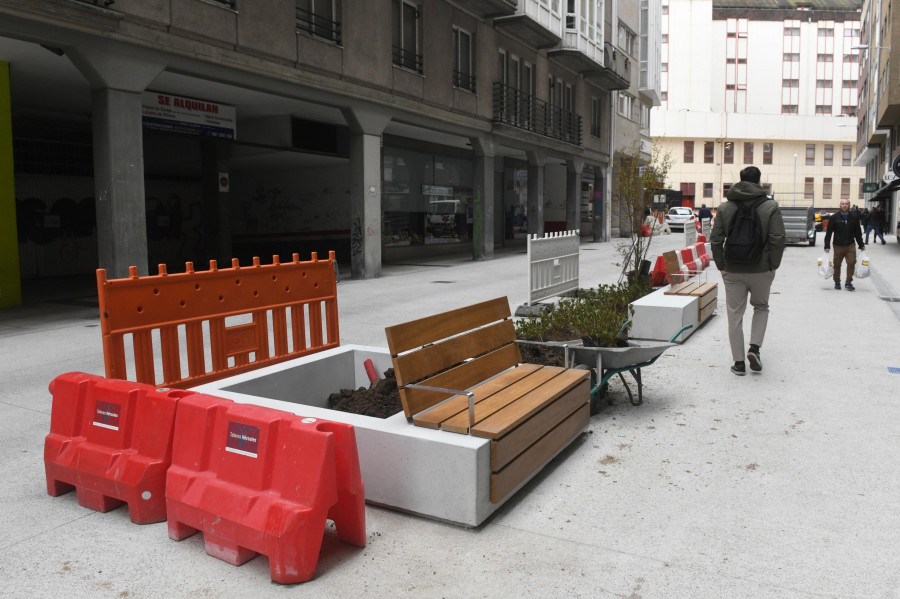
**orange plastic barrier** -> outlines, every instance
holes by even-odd
[[[186,263],[186,273],[168,275],[165,265],[159,265],[159,275],[139,277],[135,266],[129,268],[129,278],[108,280],[104,269],[97,270],[98,291],[106,375],[111,378],[127,379],[126,337],[131,337],[128,347],[133,348],[134,379],[140,382],[175,387],[189,387],[296,357],[339,346],[338,316],[334,251],[321,262],[313,252],[310,262],[301,262],[295,253],[291,263],[280,264],[276,255],[271,265],[261,265],[256,257],[251,267],[241,267],[236,259],[232,261],[232,268],[218,269],[215,261],[210,261],[210,271],[194,272],[192,263]],[[162,368],[162,377],[156,376],[159,364]],[[270,335],[274,341],[274,348],[270,348]]]
[[[238,566],[260,553],[269,556],[271,579],[282,584],[308,581],[313,576],[322,542],[326,518],[334,521],[340,539],[361,547],[366,546],[364,494],[353,427],[345,424],[299,417],[287,412],[196,394],[182,400],[177,409],[172,465],[168,474],[166,487],[169,537],[178,541],[202,530],[207,553]]]
[[[172,440],[177,402],[192,391],[158,389],[150,385],[105,378],[77,372],[60,375],[51,382],[50,388],[53,398],[50,433],[45,439],[44,454],[47,489],[50,496],[58,496],[76,488],[79,504],[104,513],[127,502],[131,521],[140,524],[165,521],[165,484],[166,472],[171,462]]]
[[[653,270],[651,271],[650,284],[651,287],[656,287],[665,285],[667,280],[667,271],[664,257],[661,255],[657,257]]]

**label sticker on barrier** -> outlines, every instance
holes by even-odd
[[[121,411],[121,405],[100,400],[97,400],[95,406],[94,416],[92,425],[118,431]]]
[[[230,421],[229,420],[226,444],[226,451],[254,458],[257,458],[259,442],[260,428],[256,426]]]

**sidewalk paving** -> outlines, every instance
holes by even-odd
[[[889,235],[887,245],[870,246],[874,276],[856,282],[856,292],[836,291],[815,273],[821,247],[789,246],[773,286],[769,327],[762,351],[763,373],[732,376],[722,289],[717,313],[681,345],[666,352],[644,375],[644,405],[633,407],[619,381],[611,382],[609,405],[591,419],[590,429],[478,529],[472,530],[367,505],[368,546],[361,550],[342,543],[327,531],[315,578],[306,584],[283,587],[270,582],[267,558],[261,556],[238,568],[206,555],[200,534],[179,543],[167,539],[166,524],[133,525],[123,507],[103,515],[79,506],[74,493],[55,498],[46,495],[42,451],[50,420],[49,381],[64,371],[104,372],[97,308],[83,298],[48,301],[0,312],[0,417],[6,424],[0,455],[0,549],[0,597],[483,597],[778,598],[835,597],[900,597],[900,483],[899,376],[888,369],[900,366],[900,303],[881,298],[900,298],[900,245]],[[340,342],[385,346],[384,327],[505,294],[513,310],[528,298],[525,249],[498,253],[492,261],[435,260],[424,264],[388,266],[380,279],[339,283]],[[620,269],[614,243],[581,245],[581,287],[617,281]],[[654,240],[653,254],[684,245],[678,233]],[[709,281],[722,281],[714,267],[706,273]]]

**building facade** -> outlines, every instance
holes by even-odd
[[[841,0],[821,0],[797,3],[780,0],[700,0],[663,0],[661,106],[653,111],[651,129],[654,140],[664,146],[674,160],[670,176],[685,205],[715,207],[721,202],[743,168],[753,164],[761,169],[764,185],[782,205],[809,205],[834,209],[843,198],[862,208],[867,196],[865,170],[853,165],[856,156],[854,135],[860,74],[860,16],[858,4]]]
[[[866,0],[863,4],[861,22],[861,60],[855,164],[865,168],[866,178],[874,192],[867,194],[867,205],[881,204],[885,210],[887,230],[897,233],[900,229],[900,212],[897,189],[900,185],[900,152],[898,148],[898,128],[900,124],[900,90],[890,84],[899,80],[898,60],[891,61],[892,54],[900,43],[900,32],[894,27],[889,3],[878,0]]]
[[[165,262],[176,273],[184,263],[335,250],[357,279],[378,276],[383,262],[464,250],[477,259],[491,259],[495,247],[551,230],[575,229],[600,242],[613,233],[610,204],[615,148],[633,146],[641,130],[612,124],[617,90],[631,90],[637,98],[654,98],[653,75],[640,78],[642,23],[654,2],[618,11],[632,2],[595,0],[0,0],[0,96],[8,107],[5,125],[0,126],[0,169],[10,170],[15,188],[0,197],[0,209],[15,216],[13,258],[5,251],[2,280],[92,272],[99,264],[115,278]],[[624,52],[618,47],[619,12],[626,31]]]

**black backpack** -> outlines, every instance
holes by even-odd
[[[765,242],[762,231],[762,225],[757,210],[760,204],[769,199],[768,196],[762,195],[750,204],[745,201],[735,215],[728,230],[724,246],[726,263],[735,264],[756,264],[762,259]]]

